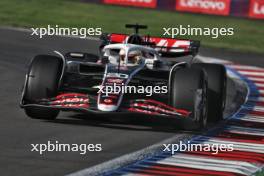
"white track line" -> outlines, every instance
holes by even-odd
[[[250,78],[250,76],[264,76],[264,73],[262,72],[257,72],[243,71],[239,71],[237,72],[244,75],[248,75],[246,76]]]
[[[264,118],[260,118],[256,116],[252,116],[248,115],[243,117],[237,117],[233,119],[240,119],[244,121],[256,122],[263,123],[264,123]]]

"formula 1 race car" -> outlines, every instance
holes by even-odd
[[[39,119],[55,119],[61,110],[67,110],[97,113],[116,113],[120,112],[139,113],[163,117],[187,119],[191,123],[198,129],[202,129],[207,125],[207,121],[216,122],[223,119],[223,111],[225,106],[226,88],[226,71],[223,65],[203,63],[194,63],[193,58],[197,53],[200,45],[199,41],[142,36],[138,34],[138,30],[147,28],[147,26],[139,25],[126,25],[126,27],[135,29],[135,33],[131,35],[121,34],[105,34],[101,36],[102,43],[100,47],[100,56],[88,53],[71,52],[64,55],[56,51],[57,55],[38,55],[32,59],[25,81],[22,94],[21,106],[29,117]],[[177,61],[178,58],[183,58],[190,55],[191,61]]]

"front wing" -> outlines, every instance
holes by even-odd
[[[86,112],[103,113],[110,113],[108,112],[101,111],[97,109],[97,96],[85,94],[77,93],[63,93],[53,98],[36,100],[34,103],[28,104],[22,104],[21,107],[36,106],[44,107],[63,110],[82,111]],[[125,100],[116,112],[123,112],[138,113],[152,115],[167,116],[174,117],[172,116],[189,117],[192,113],[185,110],[178,109],[159,101],[151,99],[131,99],[129,100]]]

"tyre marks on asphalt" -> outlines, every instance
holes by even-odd
[[[233,64],[226,62],[226,66],[229,72],[243,80],[248,85],[248,95],[246,101],[239,111],[229,119],[219,128],[209,132],[205,135],[195,136],[191,141],[192,143],[207,144],[233,144],[234,150],[230,152],[220,152],[217,154],[212,154],[212,152],[198,151],[181,152],[171,155],[171,153],[165,152],[140,161],[126,167],[106,173],[105,175],[162,175],[166,176],[177,175],[183,176],[194,175],[217,175],[221,176],[242,175],[251,175],[263,169],[264,167],[264,69],[257,67]]]

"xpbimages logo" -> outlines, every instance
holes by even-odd
[[[47,152],[77,152],[82,155],[88,154],[86,153],[88,152],[98,152],[102,151],[102,145],[100,144],[69,144],[61,143],[58,141],[53,142],[51,141],[47,141],[47,143],[37,144],[31,144],[31,152],[36,152],[40,154],[41,155]]]
[[[221,36],[232,36],[236,33],[234,33],[234,28],[224,28],[226,27],[218,28],[217,27],[213,28],[203,27],[205,28],[197,27],[192,27],[191,25],[183,26],[185,25],[180,25],[176,27],[173,27],[163,28],[164,34],[163,32],[163,36],[174,38],[181,36],[208,36],[214,39],[218,38]]]
[[[163,144],[163,151],[166,152],[171,152],[169,153],[174,154],[177,152],[194,151],[199,151],[210,152],[213,154],[217,154],[220,152],[230,152],[234,150],[234,148],[233,144],[200,144],[192,143],[189,141],[188,141],[185,143],[184,144],[181,140],[178,144]]]
[[[98,36],[102,35],[102,28],[75,28],[63,27],[59,27],[59,25],[55,25],[54,27],[50,25],[46,26],[48,27],[32,28],[31,27],[32,32],[31,35],[34,36],[38,36],[39,38],[43,38],[43,36],[76,36],[83,39],[89,36]]]
[[[106,94],[107,96],[110,94],[121,94],[119,93],[126,94],[144,94],[148,97],[153,95],[154,94],[164,94],[168,93],[168,89],[167,86],[158,86],[160,85],[154,86],[127,86],[122,83],[121,85],[119,84],[114,83],[113,85],[109,86],[100,86],[100,87],[97,93],[99,94],[100,93]]]

